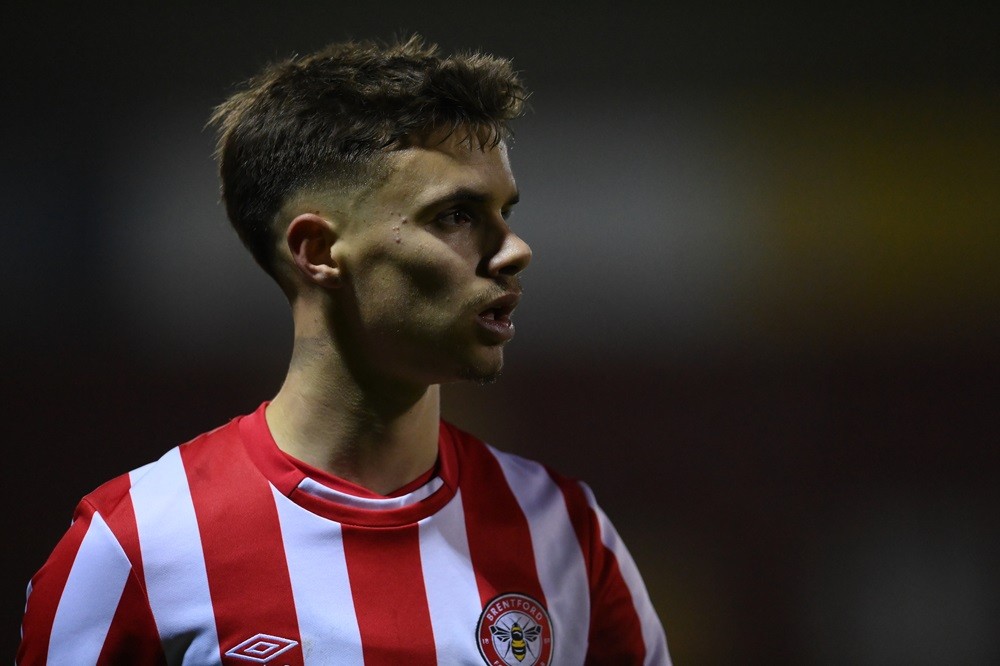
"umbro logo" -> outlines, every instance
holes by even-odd
[[[257,663],[267,663],[298,645],[297,641],[267,634],[258,633],[239,644],[226,652],[226,656]]]

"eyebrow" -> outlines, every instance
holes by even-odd
[[[461,202],[485,205],[490,202],[491,197],[484,192],[466,187],[461,187],[435,198],[420,207],[423,211],[447,203],[457,203]],[[504,204],[501,208],[508,208],[513,206],[518,203],[520,198],[519,192],[516,191]]]

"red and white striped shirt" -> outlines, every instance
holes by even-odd
[[[30,584],[17,664],[190,664],[355,665],[490,664],[496,666],[568,666],[578,664],[670,664],[664,634],[633,561],[587,487],[522,458],[497,451],[447,423],[441,425],[438,473],[423,484],[386,499],[352,494],[312,478],[279,451],[267,428],[263,404],[259,410],[173,449],[157,461],[107,483],[80,501],[71,528]]]

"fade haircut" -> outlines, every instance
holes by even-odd
[[[332,44],[309,56],[293,57],[269,66],[215,109],[208,123],[219,130],[216,151],[222,184],[222,196],[232,225],[259,265],[276,279],[274,222],[280,209],[292,194],[316,184],[342,188],[358,187],[376,177],[385,154],[442,129],[450,133],[461,130],[483,147],[509,139],[508,121],[521,114],[527,92],[508,60],[479,53],[463,53],[444,57],[436,44],[427,44],[418,34],[388,45],[366,40]]]

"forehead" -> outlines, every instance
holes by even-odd
[[[506,144],[502,141],[495,146],[480,146],[474,139],[470,141],[455,133],[442,140],[434,137],[392,152],[388,155],[389,173],[375,195],[381,203],[407,209],[430,203],[459,189],[477,192],[500,205],[516,196],[516,185],[510,165]]]

